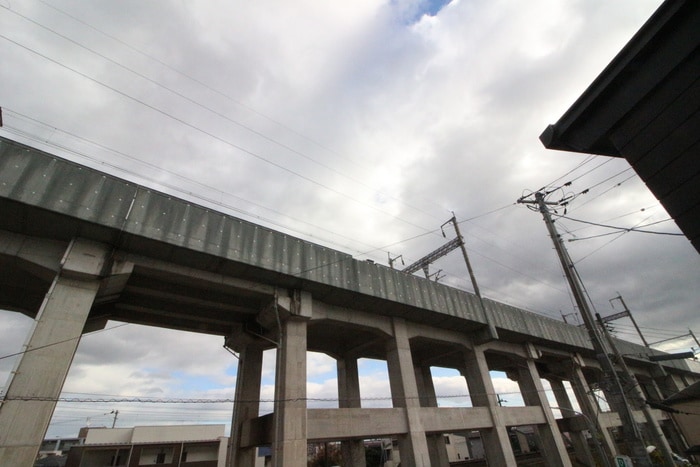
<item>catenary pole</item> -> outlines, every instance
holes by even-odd
[[[661,429],[651,413],[651,409],[646,403],[646,399],[638,382],[627,366],[614,341],[604,324],[600,315],[596,312],[596,317],[606,339],[616,358],[618,365],[620,365],[627,380],[628,392],[636,403],[635,405],[643,412],[649,429],[656,440],[656,443],[667,465],[674,465],[674,462],[671,449]]]
[[[488,335],[490,340],[498,339],[498,333],[495,326],[492,321],[490,316],[487,311],[471,264],[467,252],[464,239],[461,233],[454,212],[450,221],[454,227],[459,243],[470,277],[474,291],[479,301],[480,307],[488,326]]]
[[[619,299],[622,305],[625,312],[632,322],[634,326],[644,345],[648,348],[650,347],[648,343],[643,335],[632,314],[625,302],[620,293],[618,291],[618,296],[611,300]]]

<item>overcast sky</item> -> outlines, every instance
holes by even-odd
[[[389,256],[403,255],[406,265],[445,243],[438,227],[456,213],[483,295],[557,319],[577,322],[570,296],[541,216],[514,202],[522,195],[543,187],[555,188],[571,181],[556,197],[591,189],[573,200],[566,216],[590,222],[678,235],[679,229],[624,160],[545,150],[537,136],[560,117],[656,9],[659,0],[515,1],[482,0],[230,1],[0,0],[0,102],[5,126],[0,134],[113,174],[348,253],[386,264]],[[617,312],[608,301],[621,293],[649,342],[700,331],[699,256],[685,237],[614,231],[569,220],[559,220],[571,255],[600,314]],[[237,361],[222,348],[221,338],[109,323],[108,330],[83,338],[64,389],[73,394],[191,398],[233,398]],[[159,406],[61,404],[48,435],[74,435],[81,424],[110,425],[113,410],[121,410],[117,426],[156,423],[227,422],[231,404]],[[336,393],[333,361],[321,355],[309,355],[309,397],[333,397]],[[18,352],[31,322],[24,316],[0,311],[0,356]],[[461,255],[456,252],[431,266],[444,284],[472,290]],[[389,396],[384,362],[362,361],[362,396]],[[436,371],[438,394],[466,394],[466,384],[452,371]],[[629,319],[614,322],[619,337],[639,342]],[[263,397],[272,398],[272,357],[267,354]],[[6,379],[14,359],[0,359],[0,382]],[[672,340],[666,349],[689,350],[690,339]],[[515,387],[506,378],[496,378],[497,389],[505,394]]]

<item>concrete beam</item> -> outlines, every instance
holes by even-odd
[[[61,267],[61,261],[66,251],[67,243],[62,241],[53,240],[33,237],[5,231],[0,231],[0,255],[4,255],[12,258],[25,270],[42,279],[50,282]]]
[[[387,408],[359,409],[308,409],[308,442],[314,442],[349,439],[362,439],[388,437],[408,434],[408,427],[405,408]]]

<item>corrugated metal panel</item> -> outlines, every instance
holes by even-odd
[[[68,162],[2,139],[0,143],[0,195],[17,201],[106,226],[119,228],[128,210],[132,198],[136,189],[135,185]]]
[[[162,193],[147,189],[55,157],[0,137],[0,196],[97,224],[170,245],[171,252],[179,248],[204,253],[233,262],[271,272],[269,280],[274,281],[278,274],[310,281],[330,288],[336,288],[482,324],[486,323],[476,296],[472,294],[366,261],[355,260],[350,255],[277,232]],[[533,338],[559,341],[589,347],[581,330],[510,306],[487,300],[485,306],[498,327],[522,334],[530,334]]]

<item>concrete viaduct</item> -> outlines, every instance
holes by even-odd
[[[0,404],[0,466],[31,466],[45,434],[82,333],[104,327],[108,319],[220,335],[240,356],[228,461],[231,466],[253,467],[257,445],[272,445],[273,466],[306,467],[307,442],[340,440],[346,465],[365,466],[363,439],[390,437],[398,441],[403,466],[448,466],[443,434],[480,431],[489,466],[512,466],[516,463],[509,439],[510,427],[531,425],[547,466],[572,466],[565,439],[573,445],[575,458],[585,465],[594,465],[595,450],[590,447],[584,431],[596,431],[607,457],[626,449],[615,444],[614,431],[620,420],[614,412],[601,413],[590,388],[606,389],[586,330],[490,300],[485,300],[486,317],[474,295],[316,245],[99,172],[4,138],[0,142],[0,307],[36,318],[26,349],[13,372]],[[700,368],[689,361],[665,362],[663,368],[641,357],[625,357],[648,399],[659,400],[700,379]],[[306,351],[323,352],[337,359],[339,408],[307,409],[306,388]],[[387,361],[393,408],[361,408],[358,358],[382,359]],[[455,368],[465,377],[473,408],[439,408],[429,367]],[[262,352],[277,347],[274,413],[259,417]],[[502,370],[519,383],[525,407],[500,407],[489,373]],[[635,411],[641,425],[658,424],[676,450],[685,448],[667,413],[654,410],[652,421]],[[542,379],[549,380],[563,417],[557,421],[543,389]],[[649,351],[632,343],[617,341],[623,355],[641,355]],[[569,381],[576,395],[572,401],[562,382]]]

